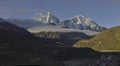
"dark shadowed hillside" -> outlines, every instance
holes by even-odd
[[[56,49],[60,49],[61,48],[56,48],[58,45],[57,46],[56,41],[50,39],[42,38],[38,38],[33,35],[23,28],[21,28],[5,21],[6,20],[1,19],[0,22],[0,64],[4,64],[25,63],[37,57],[42,58],[43,56],[46,57],[49,55],[51,55],[53,51],[58,50]]]
[[[58,53],[54,56],[55,60],[60,60],[64,61],[73,60],[77,60],[82,59],[80,60],[85,59],[92,59],[99,58],[100,55],[102,55],[98,52],[97,52],[90,48],[76,48],[70,47],[63,50],[64,51],[59,51],[59,53]]]

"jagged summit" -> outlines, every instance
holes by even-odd
[[[107,29],[104,27],[99,26],[95,21],[90,18],[84,17],[86,16],[78,15],[63,21],[62,23],[59,19],[49,12],[45,13],[47,14],[40,13],[36,14],[33,19],[33,20],[45,23],[46,24],[51,24],[55,26],[59,26],[63,28],[70,28],[84,30],[98,31],[102,31]]]
[[[49,12],[47,14],[39,13],[38,14],[34,16],[33,20],[39,21],[47,24],[48,23],[49,24],[53,24],[58,25],[60,21],[59,20],[58,18],[53,15]]]
[[[90,18],[87,18],[81,15],[78,15],[76,16],[64,21],[64,23],[63,21],[61,25],[62,27],[73,28],[83,30],[89,30],[98,31],[102,31],[106,29],[106,28],[100,26],[94,21]]]

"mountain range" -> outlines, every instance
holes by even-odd
[[[16,65],[34,65],[35,64],[44,66],[103,66],[103,63],[105,65],[119,66],[120,53],[105,53],[104,52],[97,52],[90,48],[81,48],[81,44],[79,45],[79,42],[83,42],[85,40],[79,41],[78,43],[76,43],[74,47],[68,47],[63,46],[60,42],[60,40],[57,41],[55,39],[51,39],[51,36],[52,38],[58,38],[61,37],[64,41],[68,41],[69,42],[72,41],[73,39],[78,39],[89,38],[89,36],[83,33],[66,33],[66,32],[59,34],[59,32],[57,33],[56,31],[55,33],[50,33],[49,31],[48,33],[44,32],[41,35],[46,37],[50,37],[50,38],[44,38],[40,36],[39,38],[38,36],[34,36],[33,34],[26,30],[28,30],[22,27],[20,27],[8,22],[8,20],[4,20],[4,19],[0,18],[0,65],[2,65],[2,66],[15,66]],[[120,27],[113,27],[113,28],[106,30],[97,35],[98,35],[93,37],[93,38],[86,41],[84,44],[85,44],[85,46],[84,47],[91,47],[92,46],[99,49],[113,49],[114,50],[115,49],[119,50],[119,42],[120,41],[119,39],[120,35],[119,34],[120,32],[119,32],[120,30],[119,29]],[[85,44],[85,43],[89,43],[91,39],[91,42],[94,42],[92,44]],[[33,23],[34,24],[32,21],[31,24]],[[71,39],[71,40],[68,40],[68,39]],[[25,21],[24,23],[26,23]],[[89,41],[89,42],[87,42],[87,41]],[[78,44],[77,46],[76,44]],[[86,45],[88,45],[88,46],[86,46]],[[102,45],[104,45],[104,47]],[[76,46],[78,47],[76,48]],[[105,62],[103,62],[104,60]],[[40,24],[39,22],[38,23]]]
[[[69,47],[67,51],[67,47],[64,47],[60,45],[58,45],[56,41],[53,40],[55,39],[50,39],[38,37],[36,37],[25,29],[10,23],[5,20],[1,18],[0,19],[0,38],[1,36],[0,41],[0,65],[5,66],[11,66],[28,64],[30,65],[31,64],[37,64],[45,66],[49,65],[52,66],[62,66],[64,65],[62,61],[61,62],[61,58],[65,55],[61,54],[60,56],[59,52],[62,53],[64,52],[64,50],[70,54],[72,52],[70,51],[75,52],[74,54],[70,55],[64,59],[70,60],[68,59],[70,59],[77,58],[75,57],[72,55],[76,54],[75,50],[76,51],[77,51],[77,57],[78,58],[81,53],[78,53],[79,51],[76,50],[78,50],[79,49],[70,48]],[[85,50],[86,52],[82,52],[82,54],[86,54],[86,55],[88,59],[88,57],[93,57],[88,55],[86,53],[87,51],[88,50],[89,53],[89,50],[93,52],[93,53],[91,53],[96,55],[96,51],[95,54],[94,51],[90,49],[85,49],[81,49],[81,51],[84,51]],[[96,57],[96,56],[94,57],[95,59]]]
[[[16,18],[10,18],[5,20],[14,24],[24,28],[29,29],[37,27],[43,27],[41,28],[46,27],[51,28],[51,26],[54,26],[56,28],[57,27],[61,28],[65,29],[63,28],[70,29],[85,30],[93,31],[100,32],[106,30],[107,28],[99,26],[95,21],[90,18],[88,18],[84,16],[78,15],[63,21],[60,21],[59,18],[58,18],[49,12],[47,14],[39,13],[36,14],[33,18],[34,19],[25,19],[21,20]]]
[[[76,29],[85,30],[100,31],[103,31],[107,28],[99,26],[97,23],[90,18],[87,18],[83,16],[79,15],[76,16],[69,19],[65,20],[62,22],[56,17],[49,12],[47,14],[39,13],[38,14],[34,16],[33,20],[42,22],[46,24],[52,24],[56,26],[59,26],[63,28],[72,28]]]
[[[63,21],[63,22],[61,21],[55,16],[49,12],[47,14],[39,13],[34,16],[33,19],[25,19],[21,20],[16,18],[12,18],[6,19],[6,21],[14,24],[18,26],[22,27],[26,29],[32,33],[39,33],[43,31],[44,32],[58,32],[62,33],[66,32],[70,33],[68,32],[82,32],[86,34],[91,36],[92,35],[96,35],[100,32],[106,30],[106,28],[99,26],[96,22],[89,18],[87,18],[83,16],[76,16],[69,19]]]
[[[87,18],[83,16],[76,16],[66,20],[62,22],[56,17],[49,12],[47,13],[49,14],[43,14],[39,13],[32,19],[19,20],[19,19],[12,18],[4,20],[5,19],[0,18],[0,62],[1,60],[0,64],[3,66],[13,65],[13,66],[21,64],[36,64],[44,66],[103,66],[103,64],[106,65],[119,66],[120,53],[115,53],[111,51],[114,51],[119,52],[120,48],[119,45],[120,47],[120,26],[114,27],[106,30],[106,28],[100,26],[94,21],[90,18]],[[109,53],[108,50],[111,52],[113,53]]]

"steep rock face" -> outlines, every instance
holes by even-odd
[[[66,20],[63,22],[61,24],[62,27],[71,28],[73,28],[83,30],[87,30],[98,31],[102,31],[106,29],[106,28],[100,26],[90,18],[87,18],[83,16],[76,16],[72,18],[71,18],[68,20]]]
[[[36,15],[35,16],[33,19],[37,21],[40,21],[47,24],[59,25],[59,21],[60,22],[58,18],[53,15],[49,12],[46,14],[39,13]]]

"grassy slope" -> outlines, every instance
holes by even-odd
[[[80,41],[73,45],[75,47],[91,47],[96,50],[120,50],[120,26],[116,26],[118,27],[114,27],[102,32],[95,37],[89,40],[84,40]]]

